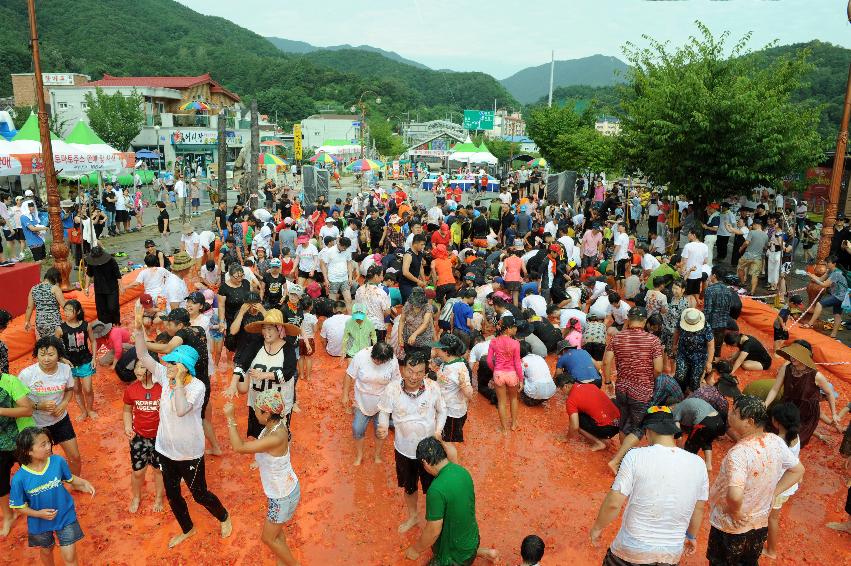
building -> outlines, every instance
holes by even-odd
[[[600,116],[595,123],[595,129],[606,136],[615,136],[619,134],[621,129],[620,125],[620,121],[618,118],[610,116]]]
[[[166,166],[179,158],[206,167],[217,159],[218,121],[223,112],[227,111],[227,129],[228,161],[233,160],[250,136],[250,125],[246,110],[239,105],[240,97],[223,87],[207,74],[196,76],[136,77],[115,77],[107,74],[101,79],[74,86],[50,87],[47,100],[51,113],[64,123],[68,131],[81,119],[88,122],[86,96],[100,89],[107,94],[131,95],[134,91],[143,98],[145,124],[141,132],[131,143],[133,150],[147,149],[162,151]],[[210,110],[181,110],[181,106],[193,101],[204,102]]]
[[[11,73],[14,105],[18,107],[33,106],[37,105],[35,73]],[[76,73],[42,73],[42,79],[44,87],[44,99],[49,101],[49,93],[51,89],[55,90],[78,87],[89,82],[92,78],[87,75]]]
[[[487,137],[492,138],[502,138],[505,136],[525,136],[525,131],[526,125],[521,113],[517,111],[512,111],[502,108],[497,110],[494,116],[494,126],[492,130],[484,132]]]
[[[524,153],[538,153],[539,149],[535,142],[532,139],[525,136],[503,136],[501,140],[519,144],[520,151]]]
[[[463,142],[467,137],[467,131],[460,125],[450,121],[444,120],[435,120],[427,122],[409,122],[402,124],[402,136],[405,143],[409,146],[425,143],[434,139],[438,136],[446,133],[450,139]]]
[[[312,155],[313,149],[323,146],[326,140],[347,140],[352,144],[360,144],[360,116],[352,114],[314,114],[301,121],[303,141],[302,142],[304,155]]]

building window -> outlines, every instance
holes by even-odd
[[[82,102],[81,104],[81,108],[83,111],[87,111],[88,110],[88,106],[87,102]]]
[[[69,108],[69,104],[64,102],[58,102],[57,105],[58,109],[61,110],[66,110]]]

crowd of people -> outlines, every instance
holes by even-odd
[[[26,327],[35,313],[35,363],[12,376],[0,346],[0,507],[5,537],[19,514],[27,516],[29,545],[39,549],[44,564],[52,564],[56,540],[65,564],[76,564],[75,544],[84,534],[64,485],[93,494],[94,487],[79,475],[87,456],[80,452],[68,407],[74,399],[80,420],[99,418],[92,382],[97,367],[110,368],[125,383],[123,421],[132,469],[128,510],[138,512],[149,467],[155,488],[154,510],[161,511],[166,501],[180,528],[168,545],[179,545],[197,533],[180,485],[219,522],[223,539],[234,529],[229,510],[206,481],[206,460],[225,453],[221,435],[235,452],[254,454],[268,504],[261,539],[280,564],[297,564],[283,528],[296,514],[302,491],[290,457],[291,441],[299,436],[299,381],[314,379],[311,359],[319,349],[340,361],[339,376],[324,376],[323,387],[339,388],[342,407],[351,418],[353,465],[362,466],[370,422],[374,438],[372,462],[383,464],[385,439],[392,435],[395,473],[405,510],[398,532],[405,533],[422,523],[418,491],[425,493],[425,524],[404,555],[414,561],[431,548],[433,565],[459,565],[499,556],[479,536],[473,475],[463,467],[468,410],[473,402],[495,404],[491,426],[505,436],[522,434],[524,419],[565,399],[564,439],[578,435],[592,452],[608,451],[607,464],[615,479],[589,532],[594,545],[625,506],[618,532],[602,559],[604,565],[675,564],[695,548],[708,500],[710,529],[706,557],[711,565],[752,564],[780,553],[780,511],[805,475],[800,455],[811,441],[845,431],[840,453],[851,459],[851,433],[841,425],[849,411],[813,358],[811,343],[790,339],[789,330],[806,309],[816,321],[825,307],[835,312],[832,336],[841,328],[851,256],[851,237],[841,218],[825,276],[809,275],[823,290],[809,308],[788,282],[799,242],[808,254],[806,206],[778,201],[708,203],[702,211],[686,199],[633,190],[621,183],[579,182],[574,203],[548,203],[539,171],[522,170],[502,182],[502,191],[470,200],[408,193],[402,184],[305,204],[294,189],[269,187],[262,209],[219,202],[207,227],[183,223],[179,242],[172,241],[167,202],[159,201],[158,237],[145,241],[144,266],[126,287],[114,258],[98,244],[80,251],[95,294],[97,320],[88,323],[81,301],[64,299],[55,268],[30,293]],[[781,306],[768,345],[738,327],[743,295],[755,295],[761,275]],[[524,565],[539,564],[546,545],[532,534],[520,543]],[[213,428],[211,395],[225,395],[226,434]],[[123,289],[136,286],[143,293],[123,323],[118,299]],[[743,372],[768,372],[775,357],[783,362],[776,375],[743,383]],[[733,443],[719,463],[713,457],[713,444],[724,436]],[[247,419],[237,422],[234,404],[243,395]],[[851,520],[827,525],[851,534]],[[0,310],[0,329],[12,318]],[[851,488],[845,510],[851,515]]]

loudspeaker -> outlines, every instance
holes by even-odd
[[[326,169],[318,169],[316,172],[316,196],[322,195],[328,198],[330,189],[330,171]]]
[[[303,205],[306,205],[316,200],[316,167],[307,165],[303,167],[302,176],[303,180],[304,200]]]
[[[560,203],[565,202],[572,206],[576,198],[576,189],[577,173],[573,171],[568,171],[560,173],[563,177],[563,183],[560,188],[559,199]]]

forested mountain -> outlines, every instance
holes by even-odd
[[[359,66],[360,74],[344,66],[332,65],[321,58],[315,62],[304,56],[285,54],[263,37],[221,18],[202,15],[172,0],[136,0],[129,10],[127,3],[119,0],[53,0],[37,4],[42,64],[44,72],[83,72],[97,79],[105,73],[116,75],[195,75],[209,72],[215,79],[247,100],[256,97],[262,112],[277,116],[283,123],[299,119],[320,109],[346,109],[367,89],[378,92],[382,98],[382,110],[388,116],[406,111],[421,111],[421,117],[442,117],[448,111],[458,112],[466,108],[491,108],[494,98],[509,98],[495,79],[484,74],[470,73],[468,81],[437,81],[437,72],[417,69],[362,50],[357,54],[375,58],[375,63],[395,64],[387,70],[395,74],[400,69],[426,73],[421,84],[409,78],[403,80],[393,75],[376,75]],[[0,96],[11,95],[10,73],[31,71],[26,3],[18,0],[0,0],[0,18],[4,33],[0,35]],[[316,53],[350,61],[345,51]]]
[[[320,51],[359,50],[377,53],[389,59],[423,69],[430,68],[421,63],[403,57],[397,53],[392,51],[388,51],[375,47],[367,45],[363,45],[355,46],[347,44],[323,47],[310,44],[305,42],[276,37],[266,37],[270,42],[283,52],[288,53],[305,54]]]
[[[595,55],[588,57],[570,60],[556,61],[553,76],[554,87],[577,85],[598,86],[609,86],[626,80],[625,72],[629,69],[628,65],[615,57],[600,55]],[[548,93],[550,73],[550,62],[536,67],[529,67],[520,71],[509,77],[500,81],[514,97],[524,104],[531,104]]]

